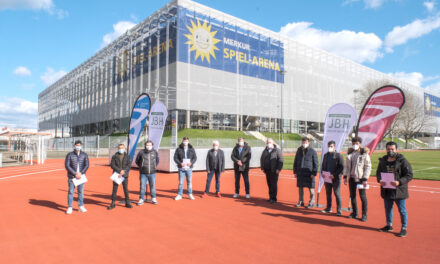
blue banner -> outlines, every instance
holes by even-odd
[[[265,35],[246,30],[235,25],[206,16],[179,6],[178,15],[178,61],[229,72],[281,83],[285,82],[282,72],[284,68],[284,48],[282,42]]]
[[[433,116],[440,117],[440,98],[436,96],[426,93],[424,93],[424,98],[425,114],[427,114]]]
[[[132,111],[130,122],[130,125],[128,139],[128,148],[127,150],[130,157],[131,161],[133,161],[138,141],[147,120],[151,106],[151,103],[149,95],[143,92],[137,99]]]

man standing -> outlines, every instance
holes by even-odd
[[[313,208],[314,204],[315,184],[315,177],[318,171],[318,159],[316,151],[311,147],[309,145],[309,139],[305,136],[302,140],[302,145],[298,149],[295,156],[293,168],[294,176],[297,180],[297,185],[299,192],[299,201],[296,206],[299,207],[304,205],[304,188],[308,188],[310,193],[310,200],[307,208]]]
[[[81,151],[82,146],[82,142],[78,140],[74,144],[74,151],[68,153],[65,159],[65,167],[67,171],[68,181],[68,208],[66,212],[68,214],[72,214],[73,196],[75,188],[73,181],[74,178],[79,179],[85,174],[89,167],[89,162],[88,155],[84,152]],[[84,206],[84,183],[77,186],[78,197],[79,211],[82,212],[88,212]]]
[[[223,150],[219,149],[219,143],[216,139],[213,143],[213,148],[208,151],[206,159],[206,168],[208,173],[207,178],[205,191],[202,197],[206,197],[209,193],[212,178],[215,173],[216,191],[216,196],[221,199],[220,188],[220,180],[221,172],[224,172],[225,168],[225,159]]]
[[[232,151],[231,158],[234,163],[235,185],[235,191],[234,198],[238,198],[240,189],[240,175],[242,175],[244,180],[245,186],[246,198],[250,198],[249,170],[249,166],[251,157],[251,147],[245,142],[243,138],[238,138],[238,142]]]
[[[344,177],[344,184],[347,184],[347,178],[348,178],[350,197],[353,208],[352,214],[350,214],[349,218],[357,218],[358,209],[357,205],[356,196],[356,188],[359,189],[359,195],[361,199],[362,203],[362,216],[361,221],[366,222],[367,220],[367,201],[366,190],[367,182],[371,172],[371,162],[369,154],[369,148],[361,146],[362,139],[359,137],[353,137],[352,140],[352,148],[348,149],[347,153]],[[364,186],[359,188],[358,185]]]
[[[381,196],[384,200],[386,219],[386,226],[380,229],[381,232],[389,232],[393,231],[392,225],[393,219],[393,204],[396,203],[399,211],[402,225],[400,233],[397,235],[400,237],[407,237],[407,219],[408,217],[406,207],[406,199],[409,198],[408,188],[408,184],[413,178],[412,168],[410,164],[403,155],[397,152],[397,144],[394,142],[388,142],[386,145],[387,155],[386,155],[379,159],[379,163],[376,174],[377,180],[381,185]],[[384,188],[385,183],[382,179],[382,173],[390,173],[394,175],[394,180],[389,183],[395,188]]]
[[[137,204],[138,206],[143,205],[144,201],[146,189],[147,184],[150,184],[151,200],[153,204],[158,204],[156,196],[156,189],[155,185],[156,181],[156,168],[159,163],[159,156],[157,152],[153,147],[154,143],[150,140],[146,141],[144,150],[140,151],[137,156],[135,161],[139,168],[140,174],[140,193],[139,200]]]
[[[181,200],[183,192],[183,185],[186,177],[188,192],[188,196],[191,201],[195,199],[192,193],[192,170],[193,166],[197,159],[195,150],[191,144],[189,144],[189,138],[184,136],[182,142],[176,150],[174,156],[174,160],[178,167],[179,184],[178,187],[178,194],[175,198],[175,200]]]
[[[113,169],[113,173],[119,173],[119,178],[123,177],[124,179],[122,183],[123,188],[125,197],[125,206],[128,208],[132,208],[129,198],[128,185],[128,180],[129,172],[131,167],[131,163],[130,156],[126,153],[124,144],[119,144],[118,148],[118,152],[113,155],[111,161],[111,168]],[[115,182],[113,182],[112,199],[110,206],[106,209],[111,210],[115,208],[115,203],[117,191],[119,185]]]
[[[261,156],[260,161],[261,170],[265,172],[269,193],[269,202],[273,204],[277,202],[277,186],[279,175],[283,167],[284,160],[280,149],[276,146],[271,138],[268,138],[266,142],[266,147],[263,152]]]
[[[335,143],[334,141],[328,141],[328,152],[323,156],[322,167],[322,172],[326,172],[330,174],[331,183],[327,182],[324,183],[326,191],[327,208],[322,211],[324,213],[332,213],[332,188],[336,197],[337,211],[337,216],[342,216],[341,207],[340,184],[340,178],[343,172],[344,168],[344,161],[342,156],[340,153],[336,152]]]

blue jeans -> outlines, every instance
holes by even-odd
[[[186,177],[188,192],[188,194],[192,194],[192,169],[185,170],[181,169],[179,169],[178,174],[179,180],[178,191],[178,195],[182,195],[183,193],[183,188],[185,177]]]
[[[73,205],[73,196],[75,188],[75,186],[73,183],[72,179],[68,179],[68,207],[72,207]],[[79,206],[83,206],[84,204],[84,192],[83,194],[84,188],[84,183],[82,184],[77,186],[78,198],[78,202]]]
[[[151,198],[156,198],[156,185],[155,187],[156,179],[156,174],[154,173],[152,174],[140,174],[140,199],[144,199],[146,195],[145,196],[146,189],[146,185],[149,183],[150,186]]]
[[[385,211],[386,215],[387,226],[392,226],[393,218],[393,205],[395,202],[397,206],[400,214],[401,220],[402,228],[407,228],[407,222],[408,216],[406,208],[406,200],[404,199],[395,199],[397,200],[384,198]]]
[[[214,174],[215,172],[216,189],[216,193],[219,193],[220,191],[220,178],[221,172],[218,170],[213,170],[209,172],[208,172],[206,184],[205,193],[209,193],[211,182]]]

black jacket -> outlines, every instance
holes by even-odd
[[[131,162],[130,157],[127,153],[121,154],[118,152],[116,152],[112,157],[110,166],[113,170],[113,172],[115,172],[120,173],[122,169],[123,171],[124,169],[125,173],[123,176],[124,178],[128,178],[129,174],[129,170],[131,169]],[[123,155],[122,162],[121,164],[120,156]]]
[[[284,160],[282,155],[281,150],[274,145],[274,147],[270,153],[267,148],[265,148],[262,153],[260,160],[260,168],[266,172],[276,173],[276,170],[282,171]],[[266,163],[266,162],[268,158],[268,163]],[[270,164],[267,166],[265,164]]]
[[[319,167],[317,154],[315,150],[311,147],[306,148],[303,152],[303,147],[299,147],[296,153],[294,161],[293,170],[297,177],[297,186],[302,187],[315,188],[315,180],[311,178],[311,175],[317,176],[318,168]]]
[[[181,163],[183,163],[183,158],[184,160],[185,156],[184,146],[182,142],[176,150],[174,156],[174,162],[177,164],[178,168],[182,168]],[[188,144],[187,157],[187,159],[190,159],[191,165],[192,163],[191,168],[193,168],[193,164],[197,161],[197,158],[195,150],[191,144]]]
[[[249,167],[251,156],[251,147],[245,142],[240,156],[239,151],[240,146],[237,143],[236,145],[232,151],[231,158],[234,163],[234,170],[237,171],[248,171],[250,166]],[[242,167],[237,164],[238,160],[242,162]]]
[[[322,167],[322,171],[328,171],[327,165],[327,160],[330,159],[333,164],[332,166],[334,170],[330,171],[329,171],[334,177],[333,182],[336,183],[340,181],[340,177],[343,173],[344,169],[344,160],[341,154],[337,152],[332,153],[328,152],[324,155],[322,162],[321,161]]]
[[[215,169],[215,163],[216,159],[217,159],[219,171],[222,172],[224,172],[225,168],[225,158],[223,150],[219,149],[217,151],[217,156],[215,156],[214,149],[210,149],[207,154],[206,161],[206,168],[208,172],[209,172]]]
[[[65,162],[65,167],[67,171],[67,175],[70,179],[74,178],[77,171],[77,167],[79,163],[79,170],[81,174],[85,174],[89,167],[89,162],[88,155],[84,152],[80,151],[78,156],[74,150],[66,155]]]
[[[144,149],[140,151],[139,152],[136,158],[135,162],[138,166],[141,174],[151,174],[156,173],[156,169],[158,164],[159,164],[159,156],[156,150],[154,149],[150,150]]]
[[[408,186],[408,182],[412,181],[413,175],[412,168],[410,164],[402,154],[398,154],[396,159],[394,176],[396,181],[399,181],[400,184],[394,189],[386,189],[381,187],[381,194],[382,198],[395,199],[405,199],[409,198]],[[379,159],[379,162],[376,174],[377,182],[380,182],[381,178],[381,172],[388,173],[387,166],[386,168],[388,156],[386,155]]]

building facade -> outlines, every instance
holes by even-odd
[[[170,112],[177,113],[179,128],[276,131],[299,133],[321,131],[326,112],[331,105],[342,102],[353,104],[356,91],[362,89],[368,82],[386,80],[425,101],[425,113],[435,115],[440,106],[438,96],[426,93],[422,88],[394,79],[390,76],[344,58],[302,44],[276,33],[224,13],[188,0],[174,0],[156,12],[39,94],[39,131],[52,131],[57,136],[73,136],[127,132],[132,106],[138,95],[144,92],[149,94],[153,102],[162,101]]]

